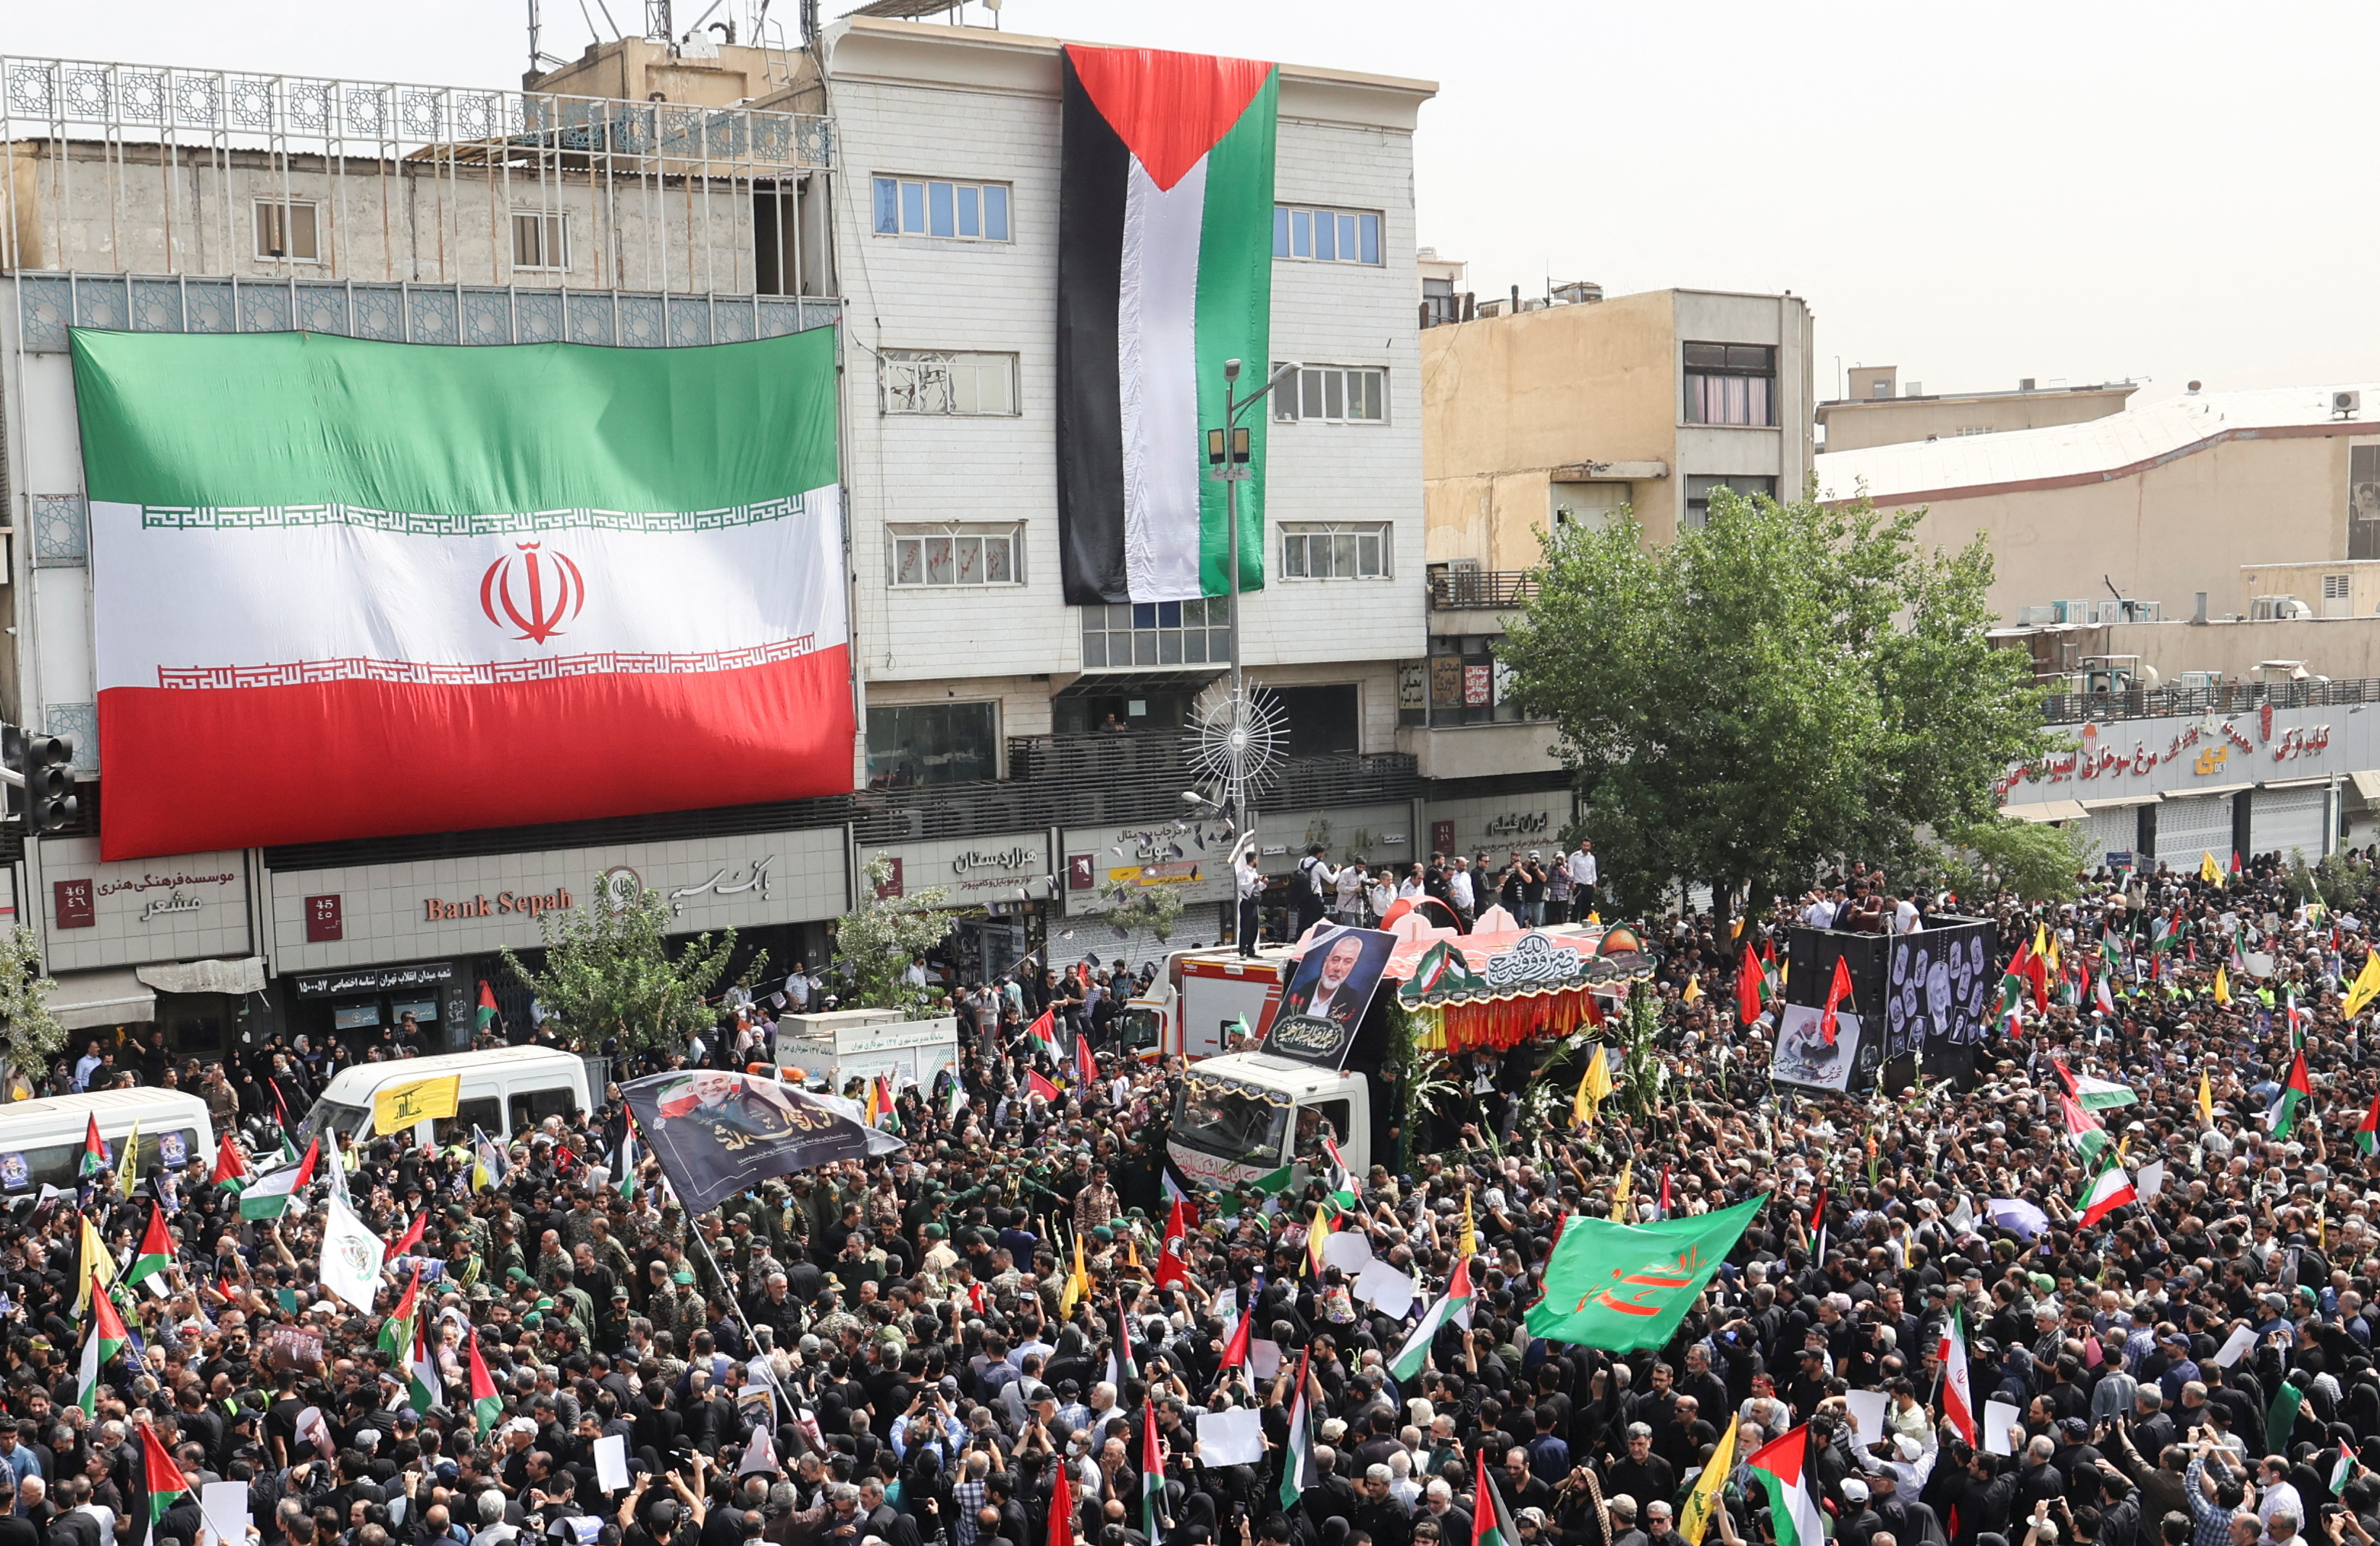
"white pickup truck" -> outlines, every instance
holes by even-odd
[[[1370,1075],[1356,1070],[1336,1071],[1256,1051],[1213,1057],[1192,1065],[1168,1134],[1168,1153],[1175,1167],[1191,1179],[1222,1190],[1269,1174],[1293,1162],[1314,1160],[1326,1130],[1336,1139],[1343,1161],[1360,1176],[1373,1164],[1374,1086]]]

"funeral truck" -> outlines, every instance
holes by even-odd
[[[1123,1047],[1145,1061],[1172,1056],[1194,1061],[1223,1054],[1246,1027],[1246,1033],[1261,1038],[1269,1029],[1280,997],[1285,969],[1295,963],[1287,948],[1261,945],[1257,955],[1245,958],[1233,948],[1182,950],[1171,954],[1145,994],[1128,1002],[1120,1016]]]

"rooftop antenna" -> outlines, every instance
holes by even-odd
[[[674,41],[674,33],[672,18],[672,0],[645,0],[645,35],[648,40],[667,43]]]

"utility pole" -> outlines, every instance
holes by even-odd
[[[1241,641],[1240,530],[1237,518],[1237,484],[1251,477],[1251,432],[1239,425],[1240,416],[1297,373],[1297,362],[1283,362],[1259,388],[1244,398],[1237,395],[1236,383],[1242,371],[1242,361],[1234,357],[1223,363],[1226,414],[1224,427],[1207,431],[1208,478],[1225,483],[1227,513],[1227,593],[1229,597],[1229,663],[1234,734],[1245,736],[1246,721]],[[1226,791],[1231,803],[1230,819],[1235,832],[1245,831],[1245,781]]]

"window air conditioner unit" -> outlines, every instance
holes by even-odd
[[[2338,417],[2352,417],[2361,414],[2361,394],[2359,391],[2342,390],[2331,393],[2331,410]]]

